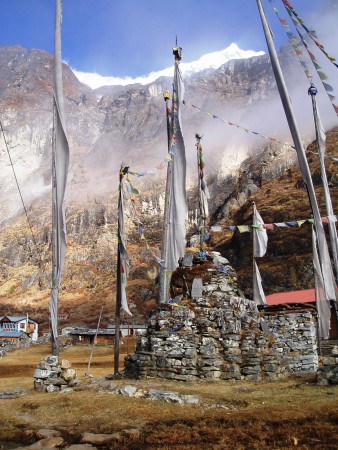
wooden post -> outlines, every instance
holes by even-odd
[[[94,350],[95,343],[95,339],[96,340],[99,328],[102,315],[103,310],[103,306],[102,305],[101,309],[97,325],[96,332],[94,336],[94,340],[93,340],[91,352],[88,363],[86,375],[87,376],[91,375],[90,374],[89,369],[90,371],[90,366]]]
[[[168,216],[170,208],[170,194],[172,171],[172,162],[168,160],[167,172],[166,187],[165,196],[164,213],[163,232],[163,236],[161,254],[161,260],[165,262],[167,259],[167,246],[168,224]],[[166,271],[166,267],[161,267],[160,272],[160,289],[158,303],[165,303],[167,300],[168,283]],[[167,89],[164,93],[164,97],[166,108],[167,137],[167,143],[168,151],[169,153],[171,136],[170,127],[170,109],[169,105],[170,95]]]
[[[325,146],[322,145],[320,135],[320,121],[317,110],[316,98],[317,90],[312,83],[308,91],[308,94],[311,95],[312,105],[316,135],[317,147],[320,165],[326,209],[327,215],[329,216],[333,215],[333,209],[329,189],[325,165],[324,156]],[[338,253],[337,234],[336,227],[334,223],[329,222],[328,226],[330,245],[331,243],[331,250],[333,261],[333,266],[335,277],[336,282],[338,282]]]
[[[119,368],[119,354],[120,332],[120,317],[122,301],[121,292],[122,288],[121,283],[122,282],[121,275],[121,262],[120,243],[121,245],[120,238],[120,211],[122,200],[123,190],[122,183],[125,173],[125,168],[122,163],[119,173],[119,186],[118,209],[118,236],[117,259],[117,269],[116,292],[116,302],[115,325],[114,355],[114,377],[118,376]]]

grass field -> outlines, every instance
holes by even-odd
[[[19,386],[28,392],[22,397],[9,400],[0,400],[0,449],[6,450],[17,447],[13,443],[30,443],[33,432],[43,428],[60,430],[67,443],[78,442],[81,432],[112,433],[127,429],[139,428],[139,436],[126,436],[122,441],[103,448],[108,449],[236,449],[338,449],[338,386],[317,386],[313,377],[296,378],[281,382],[211,382],[203,381],[191,383],[164,381],[159,379],[133,380],[119,379],[118,388],[130,383],[146,390],[152,388],[174,391],[184,394],[198,394],[201,400],[200,405],[177,405],[104,393],[85,388],[67,394],[53,393],[45,394],[37,393],[33,387],[33,373],[38,362],[50,353],[50,345],[42,345],[14,351],[0,360],[1,391]],[[113,372],[113,347],[95,347],[90,372],[96,379]],[[80,379],[84,381],[91,347],[72,346],[61,350],[60,357],[70,360]]]

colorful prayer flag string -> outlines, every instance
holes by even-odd
[[[267,140],[270,140],[274,142],[281,143],[279,144],[290,146],[291,148],[295,148],[294,146],[289,143],[286,143],[279,140],[278,139],[266,136],[256,131],[253,131],[246,128],[240,125],[226,120],[221,118],[220,117],[205,110],[195,105],[188,103],[185,101],[182,103],[185,105],[187,104],[200,111],[206,114],[214,119],[217,119],[223,123],[228,124],[226,125],[234,126],[245,131],[247,133],[251,133],[259,136]]]
[[[287,0],[282,0],[283,3],[289,15],[296,27],[301,26],[312,40],[315,44],[335,67],[338,68],[338,64],[334,61],[337,59],[333,57],[328,54],[325,49],[323,45],[319,42],[315,31],[310,29],[306,26],[304,21],[300,18],[298,14],[294,9],[290,2]]]
[[[337,115],[338,115],[338,106],[334,103],[335,99],[335,95],[332,94],[333,90],[332,86],[324,81],[328,79],[327,75],[323,72],[321,67],[318,63],[314,54],[310,51],[309,46],[299,29],[301,27],[306,30],[307,33],[316,45],[338,69],[338,65],[334,62],[335,58],[329,56],[317,39],[315,31],[310,31],[305,25],[303,20],[298,15],[288,0],[282,0],[283,3],[296,29],[297,33],[305,48],[319,77]],[[285,30],[290,43],[293,47],[307,77],[311,84],[312,80],[312,77],[310,73],[309,68],[303,58],[303,53],[299,46],[297,41],[291,32],[286,20],[281,17],[276,7],[272,4],[274,0],[269,0],[272,7]]]
[[[297,41],[294,37],[293,33],[291,31],[287,21],[285,18],[282,18],[277,8],[274,6],[275,0],[269,0],[274,12],[278,18],[285,31],[290,43],[294,49],[295,52],[297,56],[310,83],[312,83],[313,79],[313,77],[311,73],[310,68],[305,61],[303,57],[303,52],[299,45],[299,41]]]
[[[151,248],[144,234],[143,225],[139,217],[141,215],[137,208],[135,195],[139,195],[139,190],[135,188],[132,184],[130,180],[129,175],[137,175],[137,173],[129,171],[127,177],[126,175],[125,181],[126,189],[129,194],[129,198],[131,202],[131,206],[135,219],[137,223],[140,239],[144,241],[146,250],[154,257],[159,265],[164,269],[167,269],[164,265],[164,261],[159,258]]]
[[[236,231],[236,229],[241,233],[251,232],[254,229],[260,231],[267,230],[274,231],[275,227],[280,228],[300,228],[304,223],[314,224],[314,219],[304,219],[291,221],[271,223],[266,223],[262,225],[257,225],[253,224],[249,225],[232,225],[221,227],[223,226],[211,226],[210,230],[214,232],[220,232],[225,229],[231,231]],[[326,224],[329,222],[337,222],[338,220],[336,214],[331,216],[323,217],[321,219],[322,223]]]
[[[138,177],[140,177],[151,174],[153,175],[154,174],[159,170],[160,170],[164,169],[166,164],[172,160],[171,155],[168,153],[167,152],[166,158],[161,162],[154,167],[143,172],[137,172],[129,171],[129,174],[134,175],[135,175]]]

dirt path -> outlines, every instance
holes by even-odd
[[[1,391],[21,387],[26,393],[21,397],[9,400],[0,400],[0,449],[11,449],[9,442],[32,442],[34,432],[42,428],[58,429],[68,443],[79,442],[82,432],[113,433],[131,429],[138,429],[137,435],[124,435],[121,441],[102,448],[145,449],[290,449],[295,447],[305,449],[338,449],[338,386],[317,386],[313,377],[276,382],[206,382],[186,383],[165,381],[158,379],[136,380],[116,380],[118,388],[130,383],[140,389],[155,389],[198,395],[200,399],[200,405],[181,405],[124,397],[107,392],[101,392],[83,378],[91,348],[76,346],[62,350],[61,357],[70,360],[79,377],[87,386],[68,394],[53,393],[40,395],[33,388],[33,372],[38,362],[49,354],[49,346],[36,346],[15,351],[0,360]],[[94,353],[91,369],[95,381],[113,372],[113,348],[99,346]]]

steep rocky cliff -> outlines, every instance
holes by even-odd
[[[166,125],[162,92],[171,85],[171,79],[161,78],[146,87],[140,85],[105,87],[94,91],[79,82],[68,67],[64,64],[64,89],[66,102],[67,128],[71,151],[71,163],[66,206],[67,212],[68,249],[60,299],[60,310],[69,313],[69,322],[94,324],[98,316],[100,305],[104,305],[104,324],[113,318],[115,295],[116,212],[118,170],[122,161],[139,171],[157,166],[166,157]],[[196,164],[194,137],[196,130],[205,135],[202,142],[205,152],[207,179],[212,198],[210,203],[212,223],[229,224],[249,221],[250,201],[254,198],[265,221],[285,220],[309,215],[308,204],[294,165],[296,155],[290,146],[273,144],[216,120],[191,105],[196,105],[219,116],[261,131],[288,141],[284,123],[276,122],[271,113],[263,124],[257,119],[263,109],[274,112],[279,104],[268,58],[264,56],[232,61],[216,70],[207,70],[187,78],[183,122],[186,142],[189,177],[190,235],[194,232],[193,216],[197,204],[194,173]],[[52,57],[44,52],[16,47],[0,47],[0,94],[1,120],[29,220],[24,215],[4,140],[0,139],[0,213],[0,289],[1,313],[29,312],[47,327],[48,323],[47,305],[50,293],[51,237],[51,218],[50,167],[52,124]],[[131,180],[141,191],[137,206],[151,252],[147,251],[139,236],[131,207],[127,223],[128,247],[131,257],[131,276],[128,287],[128,295],[135,308],[135,320],[140,320],[154,303],[154,284],[159,265],[153,255],[160,253],[165,167],[147,179],[137,178]],[[272,276],[269,269],[278,263],[266,263],[262,269],[265,286],[268,292],[307,286],[311,276],[311,268],[294,245],[302,235],[294,233],[294,239],[287,243],[279,237],[275,239],[278,251],[272,245],[269,251],[289,260],[285,277]],[[240,286],[250,294],[250,237],[221,233],[212,237],[211,244],[226,253],[240,275]],[[299,73],[286,51],[282,59],[291,84],[299,79]],[[336,189],[334,167],[330,165],[330,184]],[[285,185],[286,197],[281,196],[281,187]],[[289,200],[287,211],[280,204]]]

